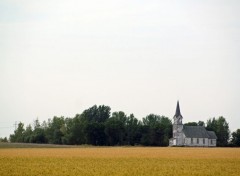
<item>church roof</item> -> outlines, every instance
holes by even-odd
[[[182,116],[180,110],[179,102],[178,100],[177,105],[175,115],[175,117]]]
[[[217,137],[213,131],[208,131],[204,128],[206,127],[200,126],[184,126],[183,130],[183,134],[184,133],[186,137],[191,138],[204,138],[217,139]]]
[[[217,139],[217,137],[214,131],[207,131],[209,136],[211,136],[209,138],[213,139]]]

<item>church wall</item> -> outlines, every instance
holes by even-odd
[[[173,138],[172,138],[170,139],[169,140],[169,146],[173,146]]]
[[[214,147],[216,146],[216,139],[210,139],[208,140],[209,146]]]
[[[204,146],[207,146],[205,147],[209,146],[209,142],[208,138],[205,138],[205,142]]]
[[[216,139],[211,139],[205,138],[205,142],[203,142],[204,140],[204,138],[187,138],[183,132],[182,135],[180,135],[176,138],[171,139],[171,143],[172,145],[170,146],[190,146],[195,147],[193,146],[198,147],[206,147],[210,146],[211,147],[215,147],[216,145]]]
[[[179,139],[178,137],[179,142],[178,145],[182,146],[184,142],[183,133],[181,133],[183,132],[179,133]]]
[[[176,146],[177,144],[177,140],[175,139],[173,139],[173,145]]]
[[[183,130],[183,125],[181,124],[173,124],[173,139],[174,137],[173,141],[173,145],[182,146],[184,141],[182,130]]]
[[[184,146],[194,146],[198,147],[196,146],[201,147],[208,147],[208,142],[209,144],[208,138],[205,138],[205,143],[204,145],[204,141],[203,143],[204,139],[202,138],[185,138],[184,141]]]
[[[196,146],[197,144],[197,138],[193,138],[193,145]]]
[[[185,142],[184,145],[186,146],[190,146],[191,144],[191,138],[185,138]]]

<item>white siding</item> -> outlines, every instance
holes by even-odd
[[[191,138],[185,138],[185,140],[184,145],[187,146],[191,146]]]
[[[205,144],[202,145],[205,146],[207,147],[208,145],[208,138],[205,138]]]
[[[215,147],[216,145],[216,139],[209,139],[208,142],[209,142],[209,146]]]
[[[173,145],[176,146],[176,139],[173,139]]]
[[[185,138],[184,141],[184,146],[188,146],[203,147],[208,147],[209,145],[209,140],[211,139],[206,138]],[[214,145],[214,140],[212,145],[209,146],[214,146],[217,144]],[[203,142],[204,140],[205,139],[205,143]],[[197,142],[198,140],[198,144]]]

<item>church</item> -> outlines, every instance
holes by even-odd
[[[207,131],[204,126],[186,126],[182,124],[182,120],[183,118],[181,114],[180,109],[179,102],[177,102],[176,112],[173,118],[174,122],[173,123],[173,136],[169,141],[169,146],[186,146],[205,147],[215,147],[216,145],[217,136],[216,135],[214,131]]]

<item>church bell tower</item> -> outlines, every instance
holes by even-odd
[[[177,103],[176,112],[173,118],[174,122],[173,123],[173,145],[178,146],[182,146],[183,144],[183,132],[182,134],[183,127],[182,120],[183,118],[180,111],[179,100]]]

